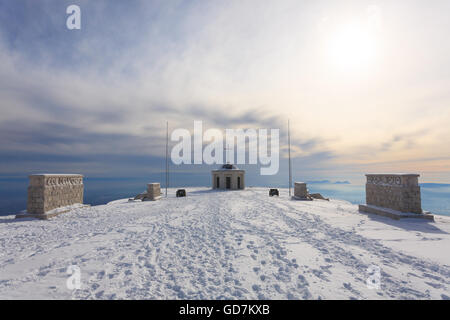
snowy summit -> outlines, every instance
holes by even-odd
[[[12,215],[0,220],[0,299],[262,299],[450,299],[450,257],[447,253],[450,246],[450,217],[436,216],[436,222],[408,219],[400,221],[359,213],[357,206],[338,200],[293,201],[288,198],[286,189],[280,189],[280,197],[269,197],[266,188],[248,188],[242,191],[219,191],[202,188],[189,188],[186,198],[175,198],[175,189],[169,189],[170,197],[154,202],[129,202],[125,199],[87,208],[78,208],[47,221],[35,220],[15,220]],[[71,265],[80,268],[80,289],[70,289],[67,285]]]

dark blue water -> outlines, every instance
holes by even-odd
[[[159,173],[139,178],[94,178],[84,177],[84,203],[94,205],[105,204],[111,201],[134,196],[146,190],[147,183],[164,181],[164,174]],[[0,178],[0,216],[15,214],[26,209],[28,178]],[[180,187],[189,185],[194,186],[207,186],[210,182],[210,174],[202,174],[200,179],[192,179],[192,174],[177,173],[176,179],[172,176],[171,183],[171,187]],[[193,181],[193,183],[185,184],[184,181]]]
[[[450,216],[450,184],[427,184],[421,184],[421,190],[422,206],[423,210],[432,212],[434,214]],[[325,197],[346,200],[354,204],[361,204],[365,203],[365,185],[339,184],[308,184],[309,193],[322,193]]]
[[[143,178],[84,178],[85,192],[84,202],[93,205],[104,204],[110,201],[122,198],[132,197],[141,192],[145,191],[147,182],[156,181],[164,181],[164,177],[160,174],[156,174]],[[0,178],[0,215],[8,215],[17,213],[26,208],[28,178],[20,178],[12,179]],[[320,193],[326,197],[345,200],[355,204],[365,203],[365,189],[364,185],[321,183],[309,183],[308,188],[311,193]],[[422,200],[422,206],[424,210],[437,214],[450,216],[450,184],[421,184]],[[210,184],[210,174],[202,174],[196,179],[192,179],[192,176],[177,173],[177,178],[172,180],[171,186],[175,187],[198,186],[205,186]],[[185,182],[190,180],[190,184]]]

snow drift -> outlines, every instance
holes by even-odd
[[[171,197],[154,202],[129,202],[125,199],[89,208],[78,208],[48,221],[30,220],[15,220],[12,215],[0,220],[0,299],[290,299],[449,299],[450,266],[450,221],[448,217],[436,216],[436,222],[409,220],[398,221],[359,213],[356,206],[341,200],[301,202],[289,200],[287,190],[281,189],[280,197],[269,197],[266,188],[249,188],[244,191],[211,191],[205,188],[187,188],[187,198],[175,198],[175,189],[170,190]],[[68,268],[73,265],[78,266],[81,272],[81,288],[76,291],[67,288]],[[379,289],[367,286],[368,272],[373,265],[380,269]]]

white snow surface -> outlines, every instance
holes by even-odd
[[[106,205],[78,208],[47,221],[28,219],[15,220],[13,215],[0,219],[0,299],[450,299],[450,218],[436,215],[436,222],[409,219],[398,221],[358,212],[357,206],[341,200],[294,201],[289,199],[286,189],[280,189],[281,197],[268,197],[268,188],[248,188],[243,191],[214,191],[204,188],[187,188],[187,198],[174,198],[175,189],[169,189],[170,196],[157,201],[140,202],[114,201]],[[371,289],[366,285],[367,270],[372,264],[381,268],[380,289]],[[73,264],[81,269],[81,289],[69,290],[66,283],[70,276],[66,271]]]

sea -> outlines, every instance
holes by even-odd
[[[84,202],[93,205],[105,204],[111,201],[123,198],[133,197],[139,193],[144,192],[147,184],[151,180],[140,178],[88,178],[84,177]],[[15,214],[26,209],[28,178],[0,178],[0,216]],[[365,203],[365,186],[347,183],[343,184],[310,182],[308,186],[310,193],[320,193],[324,196],[330,198],[346,200],[354,204],[360,204]],[[434,214],[450,216],[450,184],[424,183],[421,186],[422,207],[425,211],[429,211]],[[209,178],[201,179],[195,181],[178,177],[178,181],[172,183],[171,187],[206,186],[205,180],[209,182]],[[154,177],[154,181],[164,181],[159,177]]]

